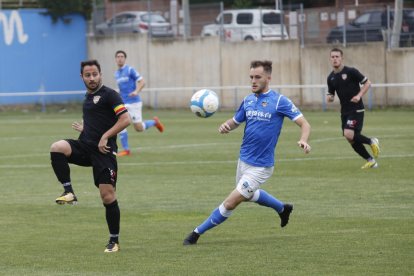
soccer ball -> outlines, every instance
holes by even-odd
[[[210,90],[206,89],[202,89],[193,94],[190,104],[191,111],[195,114],[200,117],[205,118],[212,116],[217,110],[219,106],[219,101],[218,97],[216,93]]]

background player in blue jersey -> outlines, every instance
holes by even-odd
[[[364,106],[362,98],[367,92],[370,86],[371,82],[355,68],[344,66],[343,61],[343,53],[341,49],[337,48],[333,48],[330,53],[330,60],[333,70],[327,77],[328,92],[327,97],[328,102],[334,102],[335,91],[339,98],[341,106],[341,118],[343,135],[351,145],[355,152],[367,161],[361,168],[364,169],[379,167],[374,157],[377,158],[380,152],[379,142],[377,138],[369,138],[361,134],[362,130],[364,117]],[[374,158],[369,154],[364,145],[365,144],[370,145]]]
[[[308,154],[311,149],[308,143],[311,127],[300,111],[288,98],[269,88],[272,70],[272,61],[252,61],[250,67],[251,88],[253,93],[245,97],[234,117],[224,122],[219,128],[219,132],[223,134],[228,133],[244,122],[245,126],[236,175],[236,187],[228,196],[221,205],[216,208],[205,221],[194,229],[184,240],[183,245],[191,245],[196,244],[200,236],[210,229],[224,222],[238,205],[247,200],[274,209],[278,214],[281,220],[281,227],[285,227],[288,223],[290,214],[293,209],[293,205],[284,203],[260,188],[272,174],[274,169],[275,148],[282,128],[284,118],[287,117],[298,125],[301,129],[301,135],[298,144]]]
[[[83,123],[75,123],[71,126],[80,133],[78,140],[70,139],[60,140],[52,144],[50,151],[52,167],[58,180],[62,183],[64,190],[63,194],[55,200],[57,204],[76,204],[77,200],[71,182],[69,163],[93,168],[94,183],[99,190],[102,201],[106,211],[105,215],[110,234],[109,241],[104,252],[115,252],[119,251],[120,212],[115,192],[117,177],[117,162],[116,158],[117,148],[116,140],[117,134],[130,124],[130,117],[118,93],[102,84],[101,68],[97,60],[89,60],[81,63],[81,77],[87,89],[83,106]]]
[[[120,94],[131,117],[135,131],[142,132],[154,126],[162,133],[164,129],[164,127],[157,116],[150,120],[143,121],[142,114],[142,101],[139,93],[145,85],[145,82],[142,76],[132,67],[126,64],[126,59],[127,55],[125,51],[120,50],[115,53],[115,57],[118,69],[115,73],[115,78],[119,88]],[[126,128],[120,134],[120,138],[121,144],[124,150],[118,153],[118,156],[130,155],[130,150],[128,140],[128,133]]]

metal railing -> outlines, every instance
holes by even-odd
[[[250,86],[219,86],[215,87],[178,87],[146,88],[140,93],[145,106],[155,109],[173,109],[188,108],[190,99],[193,93],[201,89],[207,88],[216,92],[219,96],[221,109],[226,110],[236,110],[245,96],[251,93]],[[402,106],[414,106],[414,93],[406,93],[407,88],[414,87],[414,83],[373,83],[364,99],[367,109],[371,110],[377,107]],[[82,91],[61,91],[39,92],[20,92],[0,93],[0,106],[10,105],[33,104],[41,105],[44,112],[49,104],[61,104],[77,102],[78,103],[82,102],[85,91]],[[278,91],[292,99],[297,105],[314,109],[329,110],[326,100],[327,86],[323,84],[316,84],[314,85],[271,85],[271,88]],[[336,107],[338,102],[335,103],[331,107]]]

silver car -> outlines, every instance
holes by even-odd
[[[150,31],[151,36],[158,37],[171,37],[174,35],[171,24],[160,14],[156,12],[132,11],[115,14],[115,16],[103,23],[96,25],[96,32],[101,35],[117,33],[149,33]]]

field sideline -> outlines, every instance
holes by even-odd
[[[114,254],[103,254],[108,237],[103,208],[98,191],[93,184],[91,169],[71,166],[73,185],[79,201],[78,206],[57,206],[53,200],[63,191],[50,166],[49,149],[52,142],[65,138],[76,138],[78,134],[69,127],[73,121],[80,120],[81,110],[73,110],[66,112],[0,112],[0,230],[2,243],[0,269],[2,275],[291,275],[412,275],[414,268],[414,182],[414,110],[377,110],[366,113],[364,131],[365,135],[378,137],[382,148],[378,169],[361,170],[364,161],[357,156],[341,135],[338,112],[304,112],[312,126],[311,155],[304,155],[296,145],[300,128],[287,120],[279,140],[275,173],[263,188],[284,201],[293,203],[295,207],[288,226],[281,230],[278,217],[273,210],[250,203],[241,205],[226,222],[202,236],[197,246],[182,247],[182,239],[220,204],[234,186],[235,167],[243,131],[242,127],[227,135],[220,135],[217,131],[218,125],[233,114],[229,112],[219,112],[209,119],[196,118],[190,111],[164,110],[160,111],[144,110],[144,118],[158,115],[166,126],[166,131],[160,135],[155,128],[141,134],[129,130],[133,156],[119,158],[118,198],[121,210],[121,252]]]

